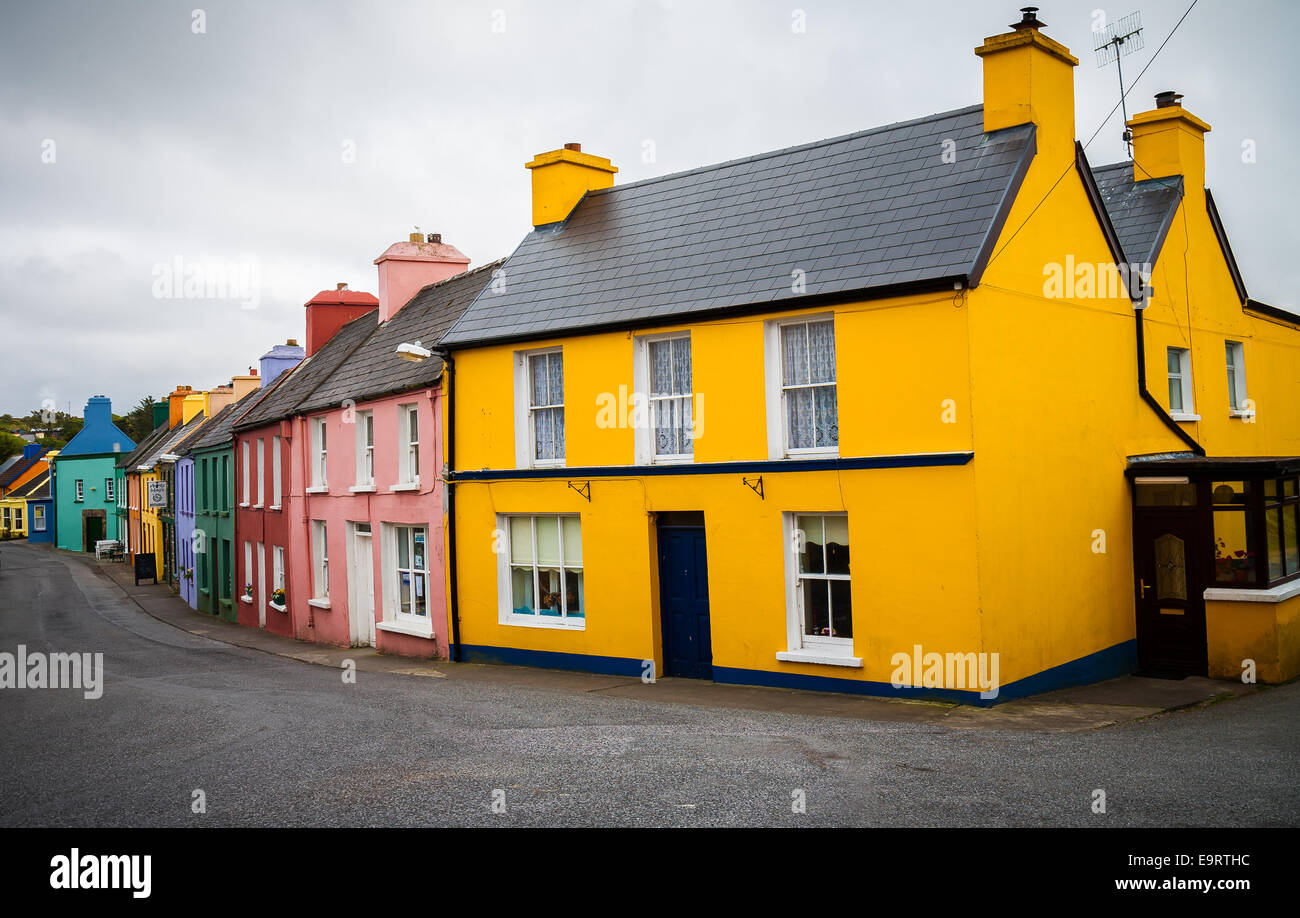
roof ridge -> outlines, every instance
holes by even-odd
[[[799,144],[675,172],[586,192],[589,196],[602,195],[690,175],[761,160],[817,147],[841,143],[874,134],[982,110],[982,102],[956,109],[937,113]]]

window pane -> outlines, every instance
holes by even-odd
[[[1137,483],[1136,488],[1137,505],[1145,507],[1164,506],[1195,506],[1197,502],[1196,485],[1189,483],[1170,483],[1166,484],[1150,483]]]
[[[801,534],[795,544],[802,546],[803,550],[799,557],[800,561],[800,573],[825,573],[823,547],[824,543],[823,518],[818,516],[798,516],[795,524]]]
[[[1256,579],[1254,564],[1253,539],[1249,526],[1250,514],[1242,510],[1217,510],[1213,512],[1214,522],[1216,583],[1254,583]]]
[[[571,617],[585,617],[584,604],[583,575],[581,571],[574,571],[566,569],[563,573],[563,577],[567,615]]]
[[[1295,478],[1283,479],[1283,497],[1295,497],[1297,494],[1297,479]]]
[[[410,557],[409,534],[410,530],[406,527],[397,527],[396,532],[398,568],[406,569],[410,569]]]
[[[1181,372],[1181,363],[1179,351],[1170,347],[1167,351],[1167,369],[1169,374],[1176,375]]]
[[[693,454],[693,400],[690,396],[679,400],[678,405],[679,416],[681,420],[678,449],[681,454]]]
[[[1171,376],[1168,381],[1169,399],[1170,407],[1171,411],[1181,411],[1183,407],[1181,379]]]
[[[1246,502],[1246,494],[1245,483],[1241,481],[1222,481],[1213,483],[1211,489],[1212,503],[1217,506],[1244,506]]]
[[[809,381],[808,374],[807,343],[807,325],[789,325],[781,327],[783,374],[783,381],[785,385],[805,384]]]
[[[538,564],[556,565],[560,564],[559,543],[559,521],[557,517],[536,517]]]
[[[402,614],[411,614],[411,574],[407,571],[399,571],[399,612]]]
[[[582,560],[581,526],[580,517],[562,517],[563,533],[564,564],[569,565],[580,565]]]
[[[509,522],[510,557],[513,562],[526,562],[531,563],[533,559],[531,517],[510,517]]]
[[[786,390],[788,437],[790,448],[798,449],[811,448],[814,444],[813,394],[811,389]]]
[[[535,606],[533,598],[533,572],[531,567],[525,568],[514,567],[511,572],[512,576],[512,611],[517,614],[535,614]]]
[[[651,341],[650,346],[651,370],[652,379],[651,384],[651,395],[666,395],[673,394],[671,341]]]
[[[419,437],[418,411],[414,408],[408,410],[409,428],[409,443],[418,443]]]
[[[806,580],[801,584],[804,600],[804,633],[808,636],[830,636],[828,581],[816,580]]]
[[[552,411],[548,409],[533,411],[534,421],[535,459],[550,459],[555,457],[554,449],[555,442]]]
[[[810,357],[809,376],[811,382],[834,382],[836,378],[836,368],[834,342],[834,326],[832,321],[812,323],[808,326]]]
[[[1264,483],[1264,497],[1267,499],[1276,499],[1278,495],[1278,481],[1275,479],[1266,479]]]
[[[850,597],[850,581],[830,581],[830,590],[832,637],[852,638],[851,602]]]
[[[692,384],[691,342],[689,337],[671,340],[672,350],[674,394],[682,395],[690,393]]]
[[[562,404],[564,400],[563,389],[563,368],[562,355],[557,353],[548,354],[549,382],[549,394],[552,404]]]
[[[1270,580],[1280,578],[1283,574],[1283,561],[1281,537],[1281,508],[1274,508],[1265,511],[1265,519],[1268,565],[1268,576]]]
[[[1185,543],[1182,539],[1170,533],[1166,533],[1157,538],[1154,545],[1157,599],[1187,600]]]
[[[824,518],[827,573],[844,574],[849,574],[849,539],[847,517],[832,516]]]
[[[561,615],[560,571],[556,568],[538,568],[538,575],[539,593],[538,612],[542,615],[557,616]]]
[[[553,414],[554,430],[554,439],[553,454],[552,458],[561,459],[565,456],[565,423],[564,412],[562,408],[555,408],[550,410]]]
[[[1297,541],[1300,528],[1300,504],[1292,504],[1283,508],[1283,519],[1285,554],[1285,561],[1284,574],[1289,575],[1300,571],[1300,545]]]
[[[1238,404],[1238,400],[1236,388],[1236,372],[1230,364],[1227,370],[1227,375],[1229,398],[1230,407],[1236,408]]]
[[[423,616],[427,615],[426,577],[423,573],[418,572],[413,574],[413,602],[412,613],[418,616]]]
[[[816,446],[821,447],[829,447],[838,445],[837,390],[835,386],[823,386],[813,390],[815,397],[816,416],[814,420],[816,432]]]
[[[531,374],[532,396],[531,404],[535,406],[548,404],[547,391],[548,380],[546,362],[546,355],[536,355],[529,358]]]

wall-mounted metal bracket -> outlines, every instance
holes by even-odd
[[[763,480],[762,476],[758,476],[755,480],[746,477],[742,477],[742,483],[756,493],[761,499],[765,499]]]
[[[576,484],[572,481],[567,481],[568,488],[575,490],[589,502],[591,502],[590,481],[586,481]]]

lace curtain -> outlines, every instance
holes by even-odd
[[[838,446],[838,428],[834,334],[833,321],[782,326],[781,330],[783,385],[786,405],[789,447],[793,449],[827,448]]]
[[[532,384],[531,410],[533,421],[534,455],[539,461],[564,458],[563,366],[561,353],[533,355],[529,358]]]
[[[692,378],[691,345],[689,337],[650,342],[651,386],[650,398],[651,422],[654,433],[656,455],[689,455],[693,452],[692,429]]]

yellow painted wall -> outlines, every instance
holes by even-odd
[[[978,627],[971,466],[831,472],[764,473],[765,500],[743,485],[739,474],[591,479],[591,503],[566,486],[566,480],[467,482],[456,485],[461,641],[469,644],[654,660],[662,667],[653,512],[699,509],[705,513],[714,665],[888,682],[890,654],[922,642],[928,650],[962,652],[978,647]],[[969,403],[965,310],[946,294],[835,307],[841,456],[970,450],[969,412],[960,410],[945,424],[943,399]],[[778,662],[775,653],[788,649],[782,511],[844,511],[850,515],[855,651],[866,663],[862,669]],[[498,513],[580,513],[587,613],[584,632],[499,624],[496,558],[491,549]],[[696,446],[696,462],[768,459],[763,357],[765,316],[720,320],[692,326],[693,383],[704,404],[704,431]],[[634,337],[625,331],[564,340],[529,342],[527,350],[564,343],[567,466],[633,465],[635,430],[597,425],[597,398],[622,386],[633,392]],[[456,469],[514,469],[513,346],[500,346],[456,353]],[[803,310],[782,315],[818,315],[831,310]],[[913,322],[926,326],[927,335],[917,336]],[[669,325],[645,333],[677,330]]]
[[[1206,602],[1207,637],[1209,650],[1209,676],[1216,678],[1240,680],[1243,672],[1243,660],[1255,660],[1257,681],[1267,683],[1283,682],[1300,674],[1300,595],[1279,603],[1211,601]]]

